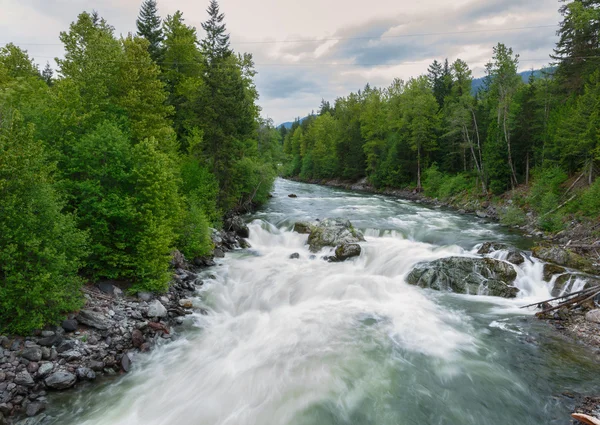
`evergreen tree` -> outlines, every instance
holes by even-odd
[[[47,63],[42,73],[42,78],[50,87],[53,83],[53,77],[54,73],[48,62]]]
[[[224,59],[232,54],[229,41],[230,36],[227,34],[224,22],[225,15],[219,11],[219,6],[217,0],[211,0],[207,13],[209,14],[209,18],[206,22],[202,23],[202,27],[206,33],[206,37],[201,40],[201,48],[205,56],[206,60],[210,63],[216,60]]]
[[[162,63],[164,57],[163,46],[164,36],[161,24],[161,19],[158,14],[157,4],[155,0],[145,0],[142,4],[138,18],[136,22],[137,28],[137,35],[144,38],[148,41],[148,51],[153,61],[157,63]]]
[[[558,62],[557,75],[564,89],[570,92],[581,93],[588,75],[600,67],[600,0],[576,0],[568,2],[561,0],[566,3],[560,9],[563,19],[557,33],[560,37],[552,57]]]

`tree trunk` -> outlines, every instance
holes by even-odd
[[[525,175],[526,183],[525,181],[527,187],[529,184],[529,177],[530,159],[529,152],[527,152],[526,161],[526,177]]]
[[[419,144],[417,152],[417,190],[420,191],[421,191],[421,166],[420,162],[421,158],[421,149]]]
[[[475,132],[477,139],[479,159],[478,171],[480,172],[482,186],[484,193],[487,193],[487,188],[485,180],[485,176],[484,165],[482,157],[482,152],[480,138],[476,116],[474,110],[470,109],[472,114],[474,127],[475,127]],[[477,159],[472,148],[473,155],[476,163],[477,163]]]
[[[504,130],[505,140],[507,144],[508,154],[508,159],[509,165],[511,172],[511,184],[513,191],[518,183],[515,170],[514,165],[512,158],[512,153],[510,140],[510,136],[508,132],[507,123],[508,111],[506,105],[504,109],[503,120],[503,126]]]

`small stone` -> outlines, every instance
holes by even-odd
[[[145,340],[143,335],[141,331],[138,329],[134,329],[132,332],[132,343],[134,347],[138,348],[143,344]]]
[[[69,362],[70,362],[82,359],[82,355],[79,351],[75,350],[70,350],[60,354],[60,357],[64,358]]]
[[[41,334],[42,337],[50,337],[55,335],[55,332],[53,331],[44,330],[46,331],[42,331]]]
[[[180,300],[179,301],[179,305],[184,308],[191,309],[189,308],[193,308],[193,301],[189,299],[182,299]]]
[[[161,318],[167,316],[167,310],[160,301],[156,300],[151,303],[150,303],[148,308],[147,315],[149,317],[157,317]]]
[[[34,385],[34,381],[29,372],[25,371],[20,371],[22,372],[17,373],[15,377],[14,382],[15,384],[24,386],[28,387]]]
[[[102,371],[105,365],[104,362],[95,360],[93,360],[89,362],[89,368],[95,371]]]
[[[81,380],[93,380],[97,377],[96,376],[95,372],[89,368],[85,367],[81,367],[76,370],[77,377]]]
[[[27,371],[31,374],[33,374],[38,371],[39,368],[39,364],[35,362],[30,362],[27,366]]]
[[[289,194],[288,197],[291,198],[297,198],[297,195],[292,193],[293,194]]]
[[[63,353],[67,351],[73,350],[77,345],[76,341],[74,340],[65,340],[56,348],[57,353]]]
[[[126,353],[122,356],[121,361],[121,366],[123,370],[123,371],[128,372],[130,371],[132,362],[130,357],[129,354],[130,353]]]
[[[152,293],[146,292],[138,292],[137,295],[138,298],[143,301],[147,302],[151,301],[153,297]]]
[[[63,341],[63,337],[60,335],[53,334],[55,335],[48,336],[41,339],[38,342],[40,345],[45,347],[58,346]]]
[[[216,258],[224,258],[225,256],[225,254],[222,249],[219,248],[215,248],[213,253]]]
[[[300,258],[300,254],[298,253],[295,253],[291,254],[289,258],[292,259],[298,259]]]
[[[66,320],[62,322],[62,328],[67,332],[73,332],[77,330],[78,324],[77,320],[73,319],[69,319],[71,320]]]
[[[50,388],[59,390],[68,388],[74,385],[77,379],[75,375],[71,373],[63,371],[59,371],[53,373],[46,378],[44,382]]]

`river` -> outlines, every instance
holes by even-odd
[[[198,289],[199,302],[210,314],[189,316],[174,342],[162,345],[149,354],[139,356],[130,374],[54,398],[50,412],[55,424],[76,425],[310,425],[567,424],[574,401],[562,393],[593,392],[600,383],[600,371],[586,350],[563,341],[549,326],[518,307],[529,302],[550,297],[550,285],[542,280],[541,263],[527,261],[518,271],[517,285],[522,290],[516,300],[442,293],[405,284],[404,277],[416,262],[454,255],[472,255],[474,246],[485,241],[502,241],[526,249],[528,240],[498,225],[480,219],[393,198],[278,180],[273,192],[274,198],[250,219],[250,248],[230,254],[216,266],[202,273],[205,284]],[[340,216],[348,219],[367,236],[360,257],[344,263],[330,263],[312,257],[306,246],[306,236],[290,232],[294,221]],[[298,260],[289,259],[292,252],[301,254]]]

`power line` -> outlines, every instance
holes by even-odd
[[[273,44],[296,43],[324,42],[329,41],[361,40],[384,39],[392,39],[416,37],[451,35],[472,34],[479,33],[516,31],[533,29],[556,28],[560,26],[555,24],[553,25],[529,26],[504,28],[473,30],[441,32],[417,33],[394,35],[348,37],[333,37],[306,39],[278,40],[260,40],[238,41],[233,41],[234,44]],[[62,46],[62,43],[12,43],[24,46]],[[178,43],[170,45],[179,45]],[[7,44],[5,41],[3,44]]]

